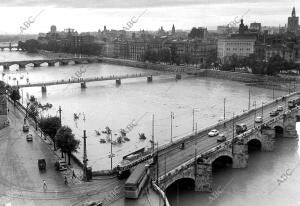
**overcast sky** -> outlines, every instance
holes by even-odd
[[[1,0],[0,5],[0,33],[20,33],[20,26],[29,19],[30,21],[37,15],[35,22],[31,23],[24,33],[31,33],[48,32],[51,25],[56,25],[58,30],[62,30],[65,28],[73,28],[79,32],[103,30],[103,26],[106,25],[108,29],[121,29],[134,17],[140,16],[137,22],[132,26],[131,30],[157,30],[161,25],[166,30],[170,30],[173,23],[176,29],[188,29],[201,26],[211,29],[215,29],[217,25],[225,25],[236,19],[243,17],[246,24],[256,21],[260,22],[264,25],[278,26],[279,25],[283,26],[287,23],[287,19],[291,14],[293,5],[300,14],[300,1],[292,0]]]

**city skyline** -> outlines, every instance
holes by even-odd
[[[243,17],[246,25],[252,22],[260,22],[264,26],[283,26],[287,23],[287,19],[291,14],[294,5],[297,13],[299,6],[295,1],[285,2],[284,8],[282,5],[282,0],[258,2],[256,1],[243,1],[242,3],[234,1],[224,1],[220,2],[212,1],[191,1],[184,2],[179,0],[175,1],[156,1],[152,2],[140,1],[136,4],[132,4],[136,1],[132,0],[126,3],[122,2],[116,3],[117,2],[104,1],[98,2],[88,1],[84,4],[80,4],[76,1],[69,4],[68,8],[60,8],[66,6],[61,2],[56,1],[49,3],[45,2],[33,1],[26,3],[26,7],[22,7],[22,3],[15,1],[2,1],[0,11],[0,18],[3,19],[8,16],[13,14],[15,16],[8,21],[1,21],[0,27],[0,34],[18,34],[22,25],[30,16],[35,17],[39,12],[43,11],[29,28],[23,34],[36,34],[40,32],[48,32],[51,25],[56,25],[60,31],[66,28],[73,28],[79,32],[103,30],[104,24],[109,29],[121,30],[133,17],[137,17],[144,13],[129,31],[148,30],[157,31],[162,25],[166,31],[170,31],[174,23],[176,30],[189,30],[193,27],[206,27],[210,30],[216,30],[217,25],[225,25],[234,20]]]

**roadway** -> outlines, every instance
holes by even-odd
[[[0,205],[10,202],[14,205],[80,205],[86,201],[106,199],[106,205],[108,205],[116,200],[122,198],[122,193],[123,183],[112,177],[100,178],[91,182],[83,182],[77,179],[71,180],[71,171],[61,172],[56,171],[54,167],[54,163],[58,158],[48,146],[36,133],[33,127],[30,127],[30,131],[33,135],[33,142],[27,142],[24,134],[22,130],[22,126],[24,117],[20,111],[9,104],[9,114],[10,126],[1,130],[0,135],[0,159],[1,163],[0,178]],[[36,161],[41,158],[45,158],[47,163],[47,168],[45,172],[40,172]],[[111,198],[107,199],[107,195],[117,187],[120,188]],[[64,185],[64,175],[68,176],[69,184]],[[47,190],[43,191],[43,179],[47,184]]]
[[[217,137],[209,137],[208,134],[211,128],[209,128],[199,133],[194,137],[192,137],[185,141],[185,149],[183,150],[179,149],[180,144],[174,144],[163,150],[160,150],[158,156],[159,174],[159,178],[179,166],[195,157],[195,144],[197,149],[197,155],[202,154],[215,147],[221,144],[217,142]],[[286,111],[287,107],[287,101],[296,97],[296,95],[291,98],[287,98],[286,97],[284,101],[280,100],[269,105],[263,107],[263,111],[260,106],[256,111],[256,115],[254,111],[249,113],[249,115],[240,116],[235,118],[234,123],[235,124],[245,123],[249,129],[253,128],[256,125],[260,125],[254,122],[255,116],[263,116],[263,122],[270,120],[271,118],[269,114],[272,110],[275,110],[278,106],[282,106]],[[222,123],[213,128],[216,129],[221,133],[222,133],[226,136],[227,140],[231,140],[233,137],[233,130],[236,137],[235,128],[233,128],[233,123],[232,119],[227,122],[225,128]],[[297,97],[300,97],[298,93]]]

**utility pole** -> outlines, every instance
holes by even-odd
[[[256,116],[256,101],[254,101],[254,109],[255,107],[254,112],[255,112],[254,117],[254,122],[255,123]],[[256,125],[254,124],[254,127]]]
[[[248,104],[248,111],[250,111],[250,89],[249,87],[249,91]]]
[[[274,85],[273,88],[273,96],[272,94],[273,98],[273,102],[275,97],[274,92]]]
[[[173,124],[174,114],[172,111],[170,115],[171,121],[171,141],[172,143],[173,129]]]
[[[156,171],[157,175],[156,175],[157,177],[156,182],[158,187],[159,185],[158,186],[159,180],[159,165],[158,152],[158,141],[157,144],[157,166]]]
[[[193,110],[192,114],[193,118],[193,125],[192,127],[193,131],[192,129],[193,133],[195,131],[194,128],[194,107]]]
[[[152,146],[153,158],[154,156],[154,115],[153,113],[152,120]]]
[[[84,166],[83,171],[83,180],[86,181],[87,181],[87,163],[88,159],[87,159],[86,144],[86,137],[87,139],[86,134],[86,130],[82,131],[84,132],[83,141],[84,139],[84,146],[83,151],[84,149],[83,154],[83,162]]]
[[[234,120],[234,114],[233,112],[233,116],[232,123],[233,121],[232,130],[232,150],[233,152],[233,148],[234,136],[234,123],[235,125]]]
[[[264,102],[262,102],[262,121],[263,119],[263,108]]]
[[[60,105],[59,107],[59,111],[58,109],[59,113],[60,125],[60,127],[62,127],[62,123],[61,114],[62,110]]]
[[[110,154],[111,164],[111,171],[113,168],[113,160],[114,154],[112,152],[112,133],[110,129],[111,143],[111,150]]]
[[[226,98],[224,98],[224,107],[223,105],[224,109],[223,107],[224,115],[223,113],[224,117],[224,121],[226,118],[225,114],[226,110],[225,112],[226,104]]]

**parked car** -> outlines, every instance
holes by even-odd
[[[27,134],[26,136],[26,140],[29,141],[33,141],[33,135],[31,134]]]
[[[236,133],[238,134],[245,133],[243,132],[247,131],[247,127],[246,124],[243,123],[241,124],[236,125]]]
[[[60,171],[64,171],[67,170],[67,163],[63,160],[58,160],[55,164],[56,170]]]
[[[279,113],[277,110],[272,111],[270,112],[270,116],[273,117],[277,116]]]
[[[23,127],[23,132],[28,132],[29,130],[29,125],[28,124],[24,124]]]
[[[282,106],[278,106],[277,109],[277,111],[283,111],[283,107]]]
[[[257,116],[255,119],[255,123],[262,123],[263,120],[261,116]]]
[[[219,134],[217,140],[217,142],[222,142],[226,141],[226,136],[223,134]]]
[[[211,137],[213,137],[218,135],[219,133],[219,131],[215,129],[212,130],[207,134]]]
[[[46,168],[46,163],[45,159],[39,159],[38,162],[38,166],[39,170],[45,170]]]

